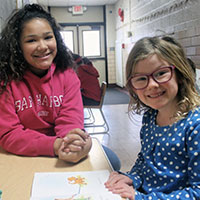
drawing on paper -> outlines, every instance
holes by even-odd
[[[74,185],[72,184],[77,185],[78,185],[78,191],[76,195],[75,193],[71,199],[74,200],[88,200],[92,199],[89,197],[85,197],[87,198],[83,197],[83,196],[77,199],[74,199],[74,197],[80,194],[81,194],[81,188],[87,185],[86,178],[82,177],[80,175],[74,176],[67,178],[68,179],[68,183]]]
[[[67,179],[69,184],[74,185],[78,185],[78,192],[76,194],[72,195],[72,197],[65,199],[54,199],[57,200],[92,200],[92,198],[90,197],[84,197],[84,195],[79,196],[81,197],[75,198],[76,196],[81,194],[81,188],[87,185],[86,178],[79,175],[75,176],[69,177]]]

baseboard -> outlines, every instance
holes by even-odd
[[[114,88],[119,86],[116,84],[108,84],[109,89],[110,88]]]
[[[116,88],[116,87],[120,89],[127,90],[126,87],[122,87],[116,84],[108,84],[108,87],[111,88]]]
[[[128,90],[127,91],[126,87],[121,87],[116,84],[108,84],[108,88],[114,88],[119,90],[119,91],[123,92],[128,95],[129,95]]]

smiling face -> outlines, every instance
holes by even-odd
[[[42,18],[35,18],[25,23],[23,29],[20,40],[20,42],[24,57],[30,66],[30,70],[34,73],[39,76],[44,75],[51,65],[57,53],[57,45],[56,41],[55,36],[52,29],[47,20],[46,20]]]
[[[152,76],[149,80],[149,84],[145,89],[139,90],[135,90],[134,88],[134,91],[142,102],[148,106],[159,111],[160,112],[165,113],[165,112],[169,113],[169,110],[174,110],[176,107],[177,100],[178,86],[176,75],[174,69],[172,72],[172,77],[168,82],[160,84],[156,82],[152,79]],[[168,66],[171,65],[167,62],[161,59],[155,54],[153,54],[145,59],[138,62],[135,67],[134,74],[149,74],[158,69],[162,67]]]

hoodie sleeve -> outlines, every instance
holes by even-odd
[[[60,137],[64,137],[69,131],[75,128],[78,128],[83,129],[84,127],[84,121],[83,106],[80,88],[80,82],[76,74],[73,70],[67,70],[63,73],[65,73],[64,80],[65,78],[65,89],[63,98],[62,105],[55,121],[55,131],[56,135]]]
[[[0,146],[1,146],[7,151],[18,155],[33,156],[45,155],[48,156],[54,156],[53,147],[54,142],[56,138],[57,137],[50,137],[37,131],[26,128],[23,126],[16,112],[14,100],[12,93],[11,87],[7,87],[7,89],[2,95],[1,93],[0,104]]]

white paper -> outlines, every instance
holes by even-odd
[[[104,183],[108,180],[109,174],[109,170],[102,170],[100,171],[94,171],[72,172],[63,172],[35,173],[33,182],[31,200],[121,200],[121,197],[119,195],[115,195],[110,192],[105,188]]]

